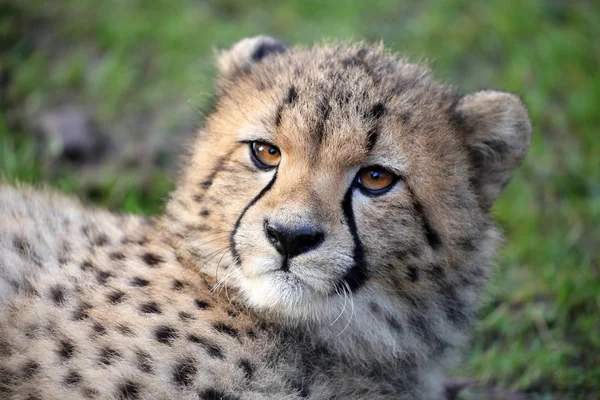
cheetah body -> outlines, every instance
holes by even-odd
[[[486,91],[462,97],[430,78],[426,70],[390,55],[379,46],[331,44],[311,49],[288,49],[271,37],[245,39],[219,56],[218,102],[197,139],[163,216],[151,220],[88,208],[69,198],[24,187],[0,186],[0,395],[4,398],[276,399],[432,399],[441,397],[440,368],[465,341],[498,237],[488,210],[513,171],[522,160],[529,143],[530,127],[526,111],[515,95]],[[301,254],[285,255],[270,243],[264,227],[276,223],[292,229],[317,228],[323,241]],[[384,195],[357,187],[356,172],[367,165],[381,165],[397,178]],[[256,142],[276,145],[282,157],[275,168],[258,169],[248,145]]]

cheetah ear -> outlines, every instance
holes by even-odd
[[[267,36],[262,35],[243,39],[234,44],[231,49],[217,52],[218,67],[221,79],[228,80],[232,80],[240,74],[249,72],[252,68],[253,64],[261,62],[265,58],[285,52],[287,48],[282,42],[274,38]]]
[[[465,129],[466,139],[470,157],[474,167],[474,174],[472,180],[479,193],[482,206],[486,209],[490,208],[506,184],[516,168],[521,164],[530,145],[532,130],[527,110],[521,100],[515,95],[503,92],[486,90],[467,95],[458,102],[456,110]]]

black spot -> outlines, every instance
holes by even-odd
[[[471,252],[475,251],[477,248],[475,244],[475,239],[467,238],[463,238],[458,240],[458,244],[462,249],[466,251]]]
[[[64,380],[65,384],[68,385],[76,385],[80,383],[82,379],[82,377],[78,372],[71,370],[66,376]]]
[[[383,116],[385,112],[385,106],[381,103],[377,103],[365,114],[365,118],[376,121],[374,126],[367,132],[367,142],[366,147],[368,151],[371,151],[375,145],[379,136],[380,126],[378,120]]]
[[[93,328],[94,332],[100,335],[102,335],[106,334],[106,328],[101,324],[97,322],[95,322],[92,326],[92,330]]]
[[[202,400],[238,400],[240,399],[236,396],[227,394],[219,390],[213,388],[209,388],[199,393],[199,398]]]
[[[65,298],[65,288],[61,285],[56,285],[50,289],[50,296],[55,305],[61,306],[64,305],[66,299]]]
[[[153,267],[164,261],[162,257],[156,254],[147,252],[149,253],[142,254],[142,260],[149,266]]]
[[[155,337],[158,342],[169,345],[173,342],[172,341],[178,337],[178,333],[177,330],[171,327],[162,325],[156,328],[155,333]]]
[[[210,356],[214,358],[218,358],[222,359],[224,358],[223,351],[220,347],[206,339],[192,334],[188,335],[188,340],[193,343],[200,345],[208,354]]]
[[[156,302],[152,301],[150,301],[141,305],[139,309],[141,313],[148,313],[161,314],[161,311],[159,307]]]
[[[23,379],[29,379],[35,375],[39,370],[40,366],[37,362],[31,360],[27,362],[26,362],[22,368],[21,370]]]
[[[98,398],[100,395],[100,393],[96,390],[92,388],[83,388],[82,391],[84,396],[91,399]]]
[[[183,311],[182,311],[178,313],[179,318],[183,321],[185,322],[189,322],[191,320],[195,319],[194,316],[187,312]]]
[[[120,324],[117,326],[117,330],[122,334],[126,336],[133,336],[134,334],[134,333],[131,328],[126,325],[122,324]]]
[[[196,307],[198,307],[200,309],[205,309],[211,306],[210,305],[208,302],[199,299],[195,299],[195,302],[194,300]]]
[[[74,320],[79,321],[89,318],[88,311],[91,307],[91,305],[85,303],[81,303],[74,312],[73,314],[73,318]]]
[[[305,386],[303,382],[299,380],[290,380],[289,382],[293,389],[297,392],[300,397],[305,398],[309,397],[310,393],[310,392],[309,388]]]
[[[29,243],[23,238],[21,237],[15,236],[13,239],[13,245],[16,250],[22,255],[25,256],[28,251],[30,251],[31,247]]]
[[[4,356],[8,357],[12,355],[13,353],[11,346],[7,342],[3,341],[0,341],[0,356]],[[1,373],[0,375],[1,377]]]
[[[139,385],[129,380],[128,380],[119,386],[118,391],[118,397],[122,399],[135,399],[139,398],[140,389]]]
[[[121,355],[118,351],[114,349],[109,347],[104,348],[100,350],[100,355],[99,359],[100,363],[101,363],[105,365],[111,365],[113,360],[113,359],[122,357],[121,356]]]
[[[115,290],[107,296],[108,299],[111,303],[116,304],[120,303],[124,300],[125,294],[123,291],[119,290]]]
[[[34,323],[30,323],[32,324],[28,324],[25,330],[25,336],[30,339],[36,339],[39,334],[41,328],[36,324]],[[53,327],[49,327],[48,330],[52,330],[55,328]]]
[[[251,329],[249,329],[246,333],[247,337],[252,340],[258,339],[257,338],[257,334]]]
[[[211,210],[205,209],[200,212],[200,214],[201,216],[206,217],[210,215],[210,211]]]
[[[386,321],[391,330],[395,331],[398,334],[402,334],[404,330],[403,329],[402,325],[394,318],[390,316],[386,316]]]
[[[99,246],[104,246],[108,244],[109,242],[109,238],[104,234],[100,234],[93,240],[94,245]]]
[[[109,278],[113,276],[111,273],[104,271],[100,270],[96,273],[96,277],[99,284],[105,285],[107,282]]]
[[[81,227],[81,233],[86,236],[89,237],[91,229],[92,229],[89,225],[85,225]]]
[[[21,287],[24,293],[25,293],[31,296],[35,296],[35,297],[39,296],[39,293],[33,285],[32,282],[27,279],[26,278]],[[16,287],[19,288],[18,284],[17,282]]]
[[[410,121],[411,117],[411,113],[407,111],[405,112],[400,113],[398,117],[403,124],[407,124]]]
[[[424,340],[436,355],[440,355],[448,348],[449,344],[440,338],[433,332],[425,319],[422,315],[416,315],[414,314],[409,317],[409,323],[412,329],[416,334],[420,338]]]
[[[191,225],[186,225],[186,229],[190,230],[191,231],[202,232],[206,232],[210,231],[214,229],[211,225],[207,224],[189,224]]]
[[[262,43],[257,47],[252,55],[252,60],[256,62],[260,61],[266,56],[274,53],[277,54],[285,52],[286,48],[282,42],[277,41],[273,42],[266,42]]]
[[[200,186],[205,189],[207,189],[213,184],[213,180],[211,178],[200,183]]]
[[[403,298],[404,300],[408,301],[413,308],[420,310],[426,309],[426,305],[424,303],[424,299],[416,296],[403,288],[401,283],[398,283],[397,288],[396,294]]]
[[[239,316],[239,312],[233,309],[229,309],[229,307],[226,311],[228,315],[232,318],[237,318]]]
[[[142,351],[138,351],[137,353],[136,351],[136,359],[138,368],[143,372],[150,373],[151,373],[153,369],[152,366],[153,361],[151,357],[148,353]]]
[[[173,284],[172,286],[173,290],[181,290],[184,286],[184,285],[180,280],[174,279]]]
[[[418,281],[419,279],[419,271],[416,266],[412,265],[410,265],[408,266],[407,275],[408,279],[413,283]]]
[[[281,105],[277,107],[275,115],[274,123],[276,127],[279,127],[281,123],[282,114],[283,110],[283,105]]]
[[[328,120],[331,111],[331,107],[327,100],[323,99],[318,105],[318,109],[317,111],[319,116],[321,120],[325,121]]]
[[[133,286],[142,287],[148,286],[150,282],[147,280],[143,278],[139,277],[135,277],[131,282],[131,283]]]
[[[61,358],[65,359],[69,359],[73,357],[75,349],[75,347],[71,341],[65,340],[61,340],[59,344],[59,347],[57,352]]]
[[[355,62],[353,58],[351,57],[347,57],[349,58],[345,58],[342,60],[342,64],[344,68],[347,68],[354,65]]]
[[[374,147],[378,139],[379,135],[379,125],[376,125],[376,126],[370,129],[367,133],[367,138],[366,147],[367,151],[371,151]]]
[[[319,116],[315,129],[315,134],[319,142],[322,142],[324,139],[324,135],[325,123],[329,117],[330,112],[332,108],[326,100],[322,100],[318,105],[317,112]]]
[[[426,215],[421,203],[416,200],[414,202],[414,208],[419,215],[420,216],[425,234],[425,237],[428,243],[433,249],[437,249],[441,244],[441,240],[439,235],[432,227],[429,220]]]
[[[216,322],[213,324],[213,328],[220,333],[223,333],[235,338],[238,336],[238,331],[234,328],[222,322]]]
[[[80,268],[84,271],[90,271],[94,269],[95,269],[95,267],[93,263],[91,261],[87,260],[80,264]]]
[[[174,382],[182,386],[188,386],[192,385],[194,378],[198,371],[195,360],[188,358],[179,363],[174,367],[173,378]]]
[[[123,260],[125,259],[125,255],[122,252],[118,251],[116,252],[114,252],[110,253],[109,258],[112,260]]]
[[[426,270],[428,277],[437,284],[441,285],[445,284],[446,280],[446,274],[443,268],[438,264],[431,264]]]
[[[241,359],[238,363],[238,367],[240,367],[244,372],[244,374],[246,379],[251,379],[254,373],[254,368],[250,362],[246,359]]]
[[[381,309],[379,305],[378,304],[374,302],[370,302],[369,305],[370,310],[375,314],[379,314],[381,313]]]
[[[469,324],[470,320],[470,315],[466,308],[464,302],[458,295],[455,288],[445,283],[440,289],[440,293],[442,297],[442,308],[446,316],[455,326],[463,328]]]
[[[8,393],[8,394],[12,393],[12,387],[20,380],[15,373],[5,368],[0,367],[0,376],[4,379],[0,379],[0,393]]]
[[[288,104],[295,104],[298,99],[298,95],[297,90],[295,86],[291,86],[288,91],[288,93],[285,101],[287,105]]]
[[[385,106],[381,103],[376,103],[371,109],[367,115],[370,118],[374,119],[378,119],[382,117],[384,115],[385,111]]]
[[[343,214],[353,239],[354,245],[353,253],[354,265],[349,269],[336,286],[337,291],[340,292],[347,290],[347,286],[351,291],[355,291],[362,287],[368,278],[368,274],[363,246],[358,235],[356,224],[352,207],[352,195],[353,187],[351,186],[346,193],[343,200],[342,205]]]

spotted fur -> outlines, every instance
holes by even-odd
[[[498,238],[489,209],[528,148],[531,130],[525,108],[516,96],[491,90],[463,96],[432,79],[427,70],[388,53],[379,45],[333,43],[311,48],[288,48],[268,36],[239,41],[231,50],[220,52],[216,110],[207,118],[163,216],[150,220],[88,208],[69,198],[24,187],[0,187],[0,398],[258,399],[432,399],[440,397],[441,381],[438,371],[469,332]],[[264,232],[270,222],[293,230],[308,226],[321,234],[319,245],[293,257],[281,256]],[[374,195],[355,184],[358,169],[377,164],[396,174],[397,180],[386,194]],[[267,171],[253,165],[248,142],[265,141],[280,148],[281,164]]]

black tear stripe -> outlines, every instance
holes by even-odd
[[[343,213],[353,239],[354,245],[353,254],[354,264],[346,273],[336,287],[339,292],[347,289],[346,284],[353,293],[354,292],[361,288],[367,280],[369,276],[365,259],[364,249],[363,245],[358,236],[356,224],[352,207],[352,202],[353,186],[350,186],[344,197],[342,204]]]
[[[421,221],[425,236],[425,238],[430,247],[435,250],[439,248],[442,244],[441,238],[437,231],[433,229],[429,220],[422,205],[418,200],[415,195],[410,185],[406,185],[411,196],[413,200],[413,206],[419,217]]]
[[[236,221],[234,227],[230,236],[230,250],[232,254],[234,260],[239,260],[239,254],[236,248],[235,236],[240,225],[242,219],[248,210],[261,198],[268,192],[273,185],[277,177],[277,170],[274,175],[267,185],[260,191],[258,195],[253,198],[244,208],[242,212]]]

